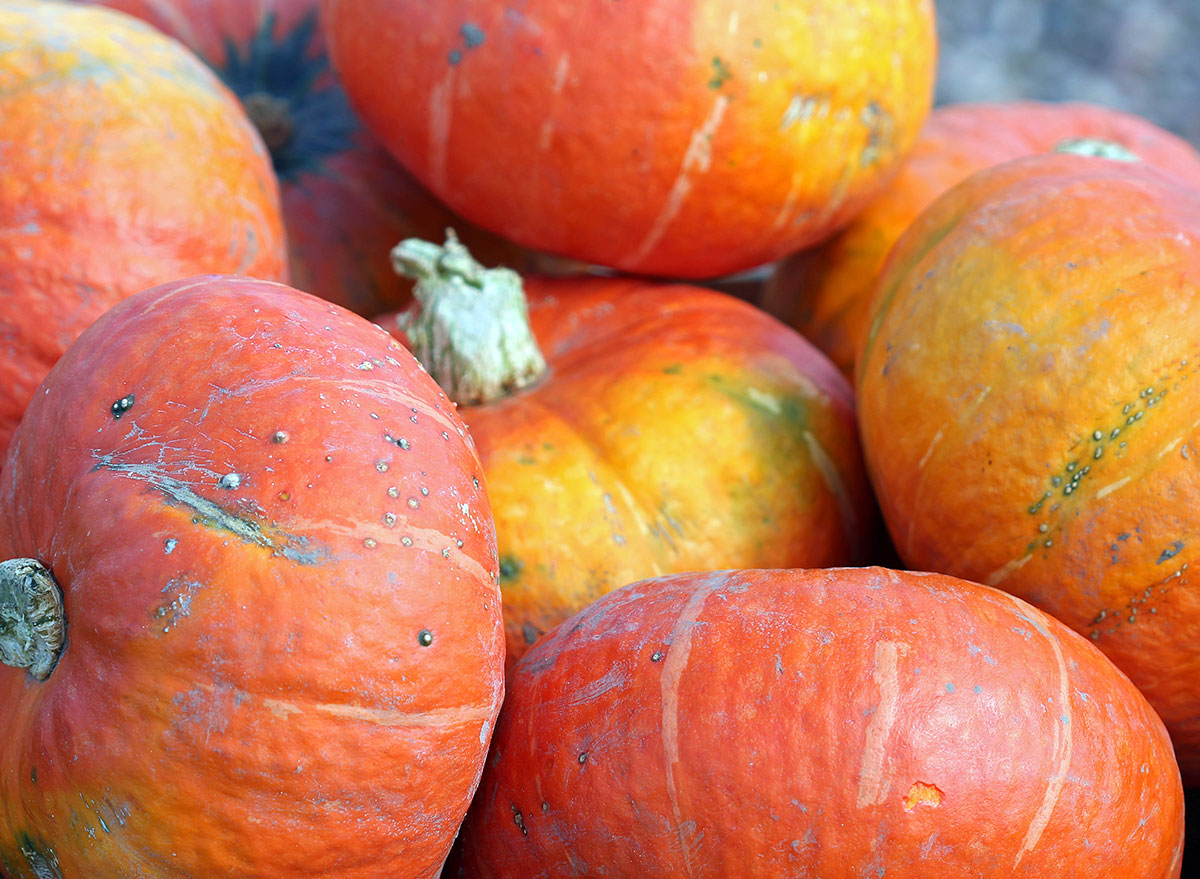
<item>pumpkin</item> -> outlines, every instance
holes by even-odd
[[[394,161],[362,125],[330,65],[318,19],[318,0],[91,0],[139,17],[185,43],[212,67],[243,104],[267,146],[280,184],[292,285],[369,316],[400,307],[408,302],[411,287],[391,270],[388,254],[395,242],[411,236],[440,237],[452,225],[481,256],[520,268],[562,266],[523,250],[456,217]]]
[[[15,435],[0,477],[0,800],[0,873],[11,879],[49,877],[436,877],[477,784],[503,688],[503,653],[494,532],[477,456],[453,407],[404,349],[363,318],[279,284],[216,275],[169,283],[122,300],[86,330],[48,375]]]
[[[536,644],[515,667],[483,779],[463,830],[460,876],[522,879],[533,876],[688,877],[875,876],[915,879],[933,876],[1167,879],[1179,876],[1184,821],[1181,782],[1163,724],[1129,680],[1083,638],[1016,597],[947,576],[866,569],[689,573],[630,584],[598,600]]]
[[[636,273],[705,279],[752,268],[821,238],[853,216],[883,186],[912,144],[930,105],[937,44],[931,0],[874,0],[850,5],[839,0],[735,0],[576,4],[539,0],[514,5],[496,0],[326,0],[322,7],[331,56],[365,122],[410,171],[456,212],[527,247]]]
[[[859,449],[850,387],[827,359],[794,332],[742,300],[701,288],[628,278],[524,279],[506,269],[484,269],[452,238],[445,248],[422,241],[406,241],[395,250],[399,268],[417,278],[415,311],[380,321],[404,339],[460,408],[483,462],[496,523],[509,662],[520,656],[542,633],[606,592],[646,575],[719,567],[832,565],[860,560],[870,549],[875,512]]]
[[[766,282],[760,302],[765,309],[801,332],[834,360],[847,376],[852,378],[855,347],[866,328],[871,292],[892,244],[926,206],[947,189],[979,169],[1027,155],[1062,149],[1123,149],[1136,158],[1200,184],[1200,154],[1183,139],[1134,114],[1081,102],[1008,101],[948,105],[934,109],[895,180],[838,234],[818,246],[794,253],[775,265]]]
[[[0,177],[0,437],[1,455],[35,388],[68,345],[88,325],[119,299],[152,285],[203,272],[243,273],[275,281],[286,276],[285,249],[277,183],[261,140],[228,90],[185,49],[147,26],[112,11],[46,0],[16,0],[0,5],[0,145],[4,170]]]
[[[895,546],[906,566],[944,572],[1002,588],[1034,603],[1093,640],[1142,690],[1170,729],[1186,781],[1200,783],[1200,590],[1189,569],[1200,556],[1200,477],[1195,464],[1200,446],[1200,382],[1189,381],[1200,365],[1200,193],[1146,165],[1069,155],[1040,155],[998,165],[971,176],[934,202],[896,242],[871,304],[872,321],[859,356],[858,414],[871,477]]]

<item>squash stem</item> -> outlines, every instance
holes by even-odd
[[[403,240],[390,252],[394,271],[415,281],[413,305],[398,322],[408,337],[411,351],[450,398],[462,406],[496,401],[536,381],[546,371],[546,362],[534,338],[520,276],[508,268],[485,268],[473,258],[451,229],[447,231],[447,242],[442,246],[416,238]]]
[[[1055,152],[1067,153],[1104,158],[1117,161],[1134,162],[1140,161],[1140,157],[1124,146],[1116,142],[1098,138],[1071,138],[1060,141],[1054,148]]]
[[[45,680],[56,665],[64,647],[66,622],[62,593],[51,572],[35,559],[19,558],[0,562],[0,662],[19,669],[27,669],[36,680]]]

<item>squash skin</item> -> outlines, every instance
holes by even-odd
[[[0,455],[37,385],[70,342],[103,311],[123,297],[153,285],[204,272],[241,273],[279,281],[287,276],[278,186],[261,140],[230,93],[189,53],[147,26],[106,10],[65,3],[16,1],[0,9],[0,145],[5,169],[0,178],[0,338]]]
[[[932,3],[921,0],[865,3],[720,0],[668,0],[652,3],[579,5],[537,0],[515,6],[490,0],[429,3],[421,0],[325,0],[322,9],[332,58],[364,120],[402,164],[456,212],[527,247],[635,273],[680,278],[710,278],[751,268],[822,238],[844,223],[881,188],[912,144],[931,104],[936,45]]]
[[[986,582],[1025,598],[1089,637],[1143,690],[1170,730],[1186,783],[1200,783],[1200,649],[1200,589],[1191,581],[1198,548],[1200,485],[1195,469],[1199,384],[1191,381],[1200,353],[1196,300],[1200,279],[1200,195],[1153,168],[1092,158],[1047,155],[1022,159],[976,173],[934,202],[896,243],[871,304],[872,325],[859,356],[859,419],[873,485],[897,550],[906,565]]]
[[[606,596],[548,635],[523,658],[513,673],[483,782],[463,830],[461,877],[567,877],[599,874],[622,879],[645,876],[886,876],[904,879],[935,876],[1155,879],[1179,876],[1183,833],[1182,790],[1166,731],[1145,700],[1099,651],[1056,621],[1014,597],[945,576],[869,569],[695,573],[634,583]]]
[[[186,44],[211,66],[247,107],[266,94],[288,112],[295,134],[284,144],[267,143],[279,181],[288,242],[290,284],[369,317],[400,307],[409,301],[411,285],[392,272],[387,253],[396,242],[412,236],[440,238],[452,226],[477,254],[488,261],[526,269],[538,263],[533,255],[462,220],[441,204],[383,149],[350,107],[337,75],[330,68],[323,32],[317,20],[319,0],[89,0],[139,17]]]
[[[666,285],[639,279],[524,279],[530,322],[549,369],[539,382],[498,401],[460,408],[483,462],[497,528],[509,667],[541,634],[612,589],[654,574],[740,566],[823,566],[859,562],[868,551],[878,522],[859,447],[850,386],[823,355],[791,330],[739,299],[688,285]],[[381,321],[402,337],[394,321]]]
[[[98,320],[54,367],[17,432],[0,481],[0,556],[38,558],[52,569],[65,595],[69,641],[56,669],[40,684],[24,672],[0,665],[0,870],[10,879],[35,879],[52,859],[63,876],[182,877],[436,877],[477,783],[503,691],[503,651],[494,532],[477,456],[452,406],[406,351],[371,324],[334,305],[274,283],[202,276],[127,298]],[[130,394],[134,404],[117,419],[111,404]]]
[[[1105,107],[1077,102],[1012,101],[950,105],[934,108],[895,179],[838,234],[818,246],[789,255],[772,269],[761,298],[762,307],[808,337],[852,379],[856,345],[867,327],[871,293],[890,249],[902,232],[936,197],[977,170],[1024,156],[1051,151],[1063,141],[1078,138],[1100,139],[1123,146],[1147,163],[1200,185],[1200,155],[1187,141],[1136,115]]]

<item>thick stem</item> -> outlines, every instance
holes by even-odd
[[[1133,162],[1140,161],[1140,157],[1124,146],[1116,142],[1098,138],[1071,138],[1058,142],[1053,151],[1097,157],[1120,161]]]
[[[49,570],[37,560],[23,558],[0,561],[0,662],[14,667],[27,669],[38,681],[47,678],[57,663],[64,644],[66,623],[61,591]]]
[[[259,132],[272,157],[290,142],[294,133],[294,126],[288,101],[265,92],[259,91],[247,95],[242,102],[248,116]]]
[[[414,305],[401,317],[400,326],[407,334],[412,352],[451,399],[463,406],[495,401],[539,379],[547,366],[532,334],[526,301],[519,274],[507,268],[483,268],[449,229],[444,247],[419,239],[407,239],[396,246],[391,253],[393,269],[414,281]]]

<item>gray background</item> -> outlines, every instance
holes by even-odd
[[[935,0],[941,44],[936,103],[1027,98],[1050,100],[1085,100],[1137,113],[1200,145],[1200,0]]]

